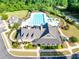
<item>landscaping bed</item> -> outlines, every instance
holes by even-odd
[[[55,52],[42,52],[41,51],[40,56],[65,56],[66,55],[71,53],[69,51],[65,51],[61,52],[53,51]]]
[[[25,49],[36,49],[37,47],[37,46],[30,43],[25,43],[24,46]]]
[[[62,49],[64,47],[61,45],[51,46],[47,46],[41,45],[40,48],[43,49]]]

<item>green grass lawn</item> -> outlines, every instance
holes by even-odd
[[[24,51],[11,51],[9,52],[13,55],[20,56],[37,56],[37,53],[36,52],[32,52]]]
[[[79,40],[79,31],[74,25],[70,25],[69,23],[69,30],[65,30],[61,29],[61,30],[65,35],[69,37],[73,36],[78,38]],[[51,15],[50,13],[51,17],[59,18],[61,23],[60,24],[61,26],[65,26],[66,25],[66,21],[65,23],[64,19],[61,18],[52,14]]]
[[[74,25],[68,24],[69,25],[69,29],[67,30],[61,29],[61,30],[63,33],[64,34],[69,37],[73,36],[79,39],[79,31]],[[64,27],[67,23],[63,20],[62,19],[61,23]],[[63,22],[63,23],[62,24],[62,22]]]
[[[65,30],[61,29],[61,30],[65,35],[69,37],[73,36],[79,39],[79,31],[74,25],[70,25],[69,23],[69,30]]]
[[[75,53],[79,52],[79,48],[76,48],[71,50],[73,51],[71,52]]]
[[[13,16],[17,16],[19,18],[25,18],[27,16],[28,12],[27,10],[23,10],[19,11],[9,12],[6,13],[9,17]]]

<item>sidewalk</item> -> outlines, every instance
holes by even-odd
[[[67,41],[66,40],[67,47],[68,45],[68,49],[72,55],[73,53],[71,47]]]

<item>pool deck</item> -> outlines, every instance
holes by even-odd
[[[58,20],[47,17],[47,15],[45,13],[41,12],[33,12],[35,13],[31,13],[30,19],[29,17],[26,21],[22,22],[22,23],[21,27],[30,26],[38,26],[45,25],[45,23],[48,23],[53,26],[58,26],[59,22]],[[52,20],[54,21],[51,21]]]

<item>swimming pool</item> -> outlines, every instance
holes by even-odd
[[[30,26],[38,26],[45,25],[47,22],[47,17],[45,13],[41,12],[33,12],[35,13],[31,13],[30,19],[29,17],[26,21],[22,22],[22,27],[27,25]]]
[[[40,26],[45,24],[45,20],[44,15],[43,13],[34,13],[30,15],[32,16],[31,17],[30,20],[31,18],[30,22],[32,26]]]

